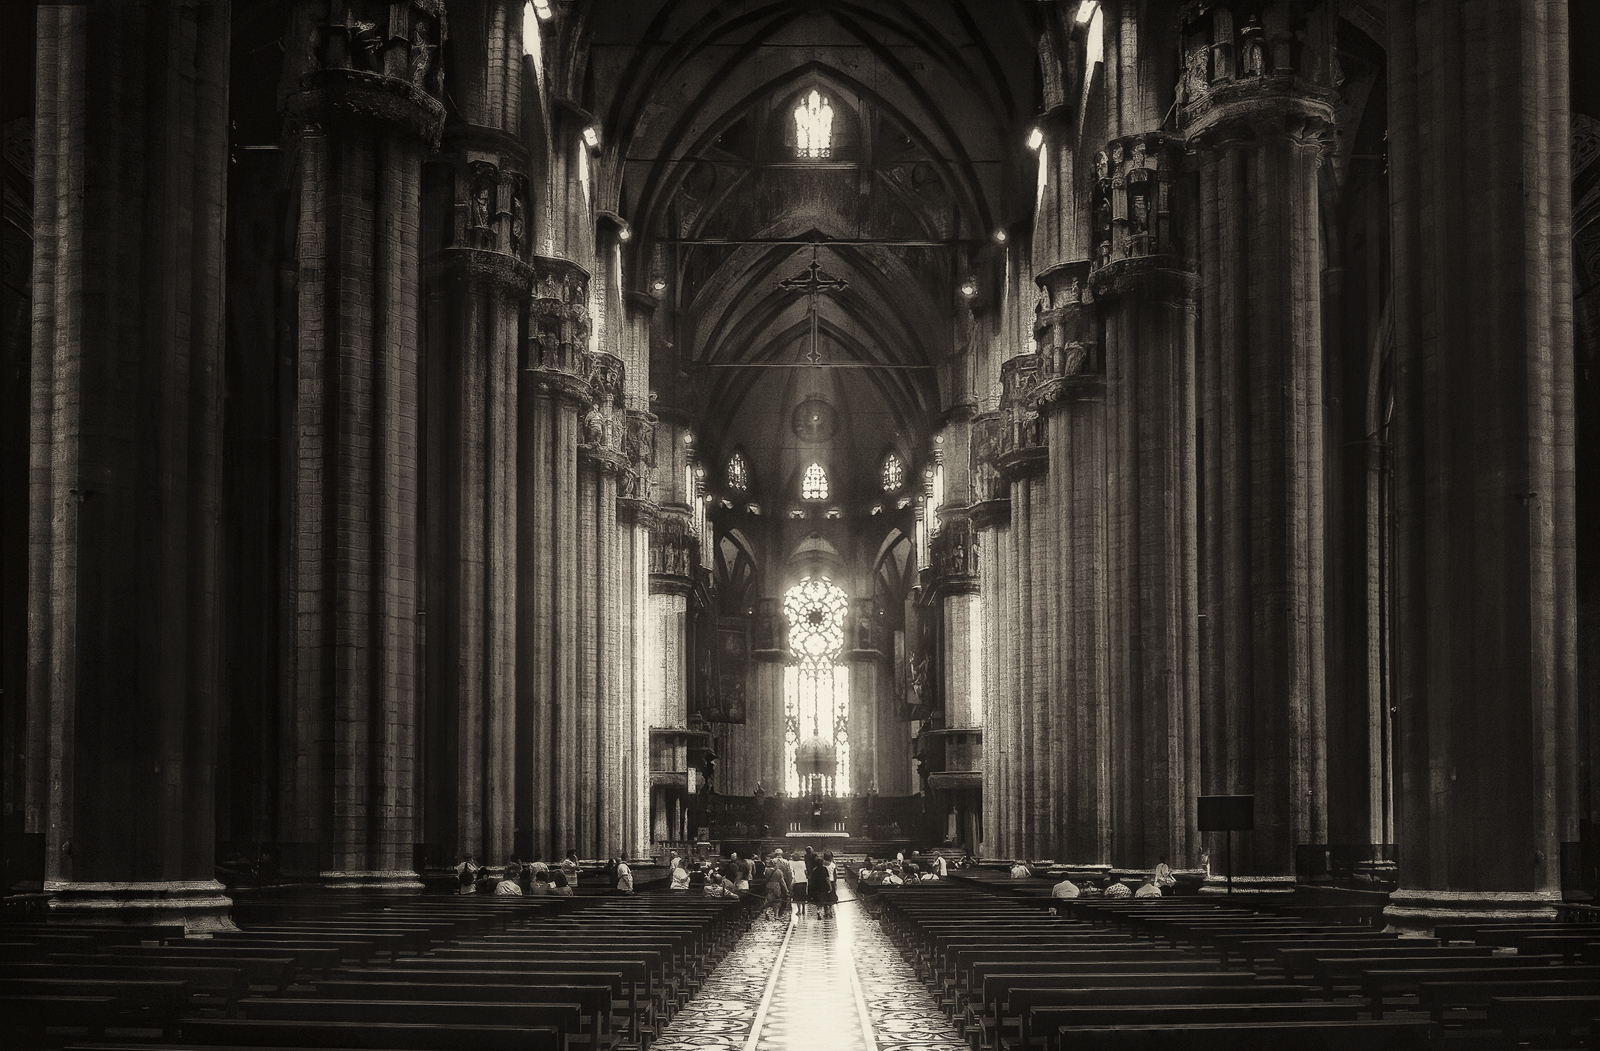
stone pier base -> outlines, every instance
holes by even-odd
[[[48,904],[51,922],[95,924],[183,924],[186,937],[206,937],[215,932],[238,931],[230,917],[233,900],[224,894],[225,886],[214,880],[190,881],[120,882],[90,882],[46,881],[44,891],[52,896]]]
[[[1548,922],[1558,918],[1554,906],[1560,899],[1558,892],[1505,892],[1396,890],[1391,896],[1389,906],[1383,911],[1390,931],[1426,936],[1438,923],[1507,922]]]

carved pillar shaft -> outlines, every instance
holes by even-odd
[[[299,189],[297,349],[287,585],[293,610],[285,648],[286,864],[334,886],[418,887],[412,864],[416,697],[419,307],[421,170],[424,154],[437,140],[444,109],[434,94],[439,15],[424,5],[396,4],[389,9],[386,39],[403,40],[380,58],[331,29],[297,40],[288,62],[307,68],[284,105],[292,123]],[[306,3],[300,14],[326,20],[322,4]]]
[[[1012,765],[1014,703],[1009,686],[1012,629],[1007,621],[1012,573],[1002,550],[1008,507],[991,501],[974,519],[980,562],[985,571],[984,614],[982,620],[984,761],[983,766],[983,820],[984,850],[991,855],[1010,851],[1013,804]]]
[[[226,926],[229,901],[214,878],[214,786],[219,655],[218,561],[223,391],[222,259],[226,171],[229,14],[225,7],[150,2],[136,5],[42,7],[38,9],[31,397],[26,763],[25,828],[45,836],[45,885],[54,917],[180,922],[193,931]]]
[[[1386,913],[1396,925],[1419,927],[1452,916],[1547,917],[1560,894],[1560,845],[1577,838],[1574,587],[1573,377],[1567,4],[1499,0],[1475,5],[1403,6],[1389,22],[1395,354],[1396,598],[1400,887]]]

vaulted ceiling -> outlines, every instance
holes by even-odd
[[[1035,174],[1024,142],[1038,105],[1034,21],[1039,5],[1031,0],[724,0],[599,0],[591,5],[587,98],[609,137],[611,196],[631,230],[630,271],[658,290],[671,362],[663,363],[696,379],[708,452],[745,448],[758,484],[785,485],[807,458],[826,457],[841,497],[871,496],[883,451],[895,447],[916,457],[942,408],[939,367],[952,354],[964,305],[957,287],[990,245],[992,231],[1030,213]],[[833,106],[833,150],[827,158],[797,157],[794,111],[814,89]],[[818,452],[792,426],[796,404],[820,398],[840,412],[840,431]],[[812,263],[842,287],[814,297],[778,282],[808,275]]]

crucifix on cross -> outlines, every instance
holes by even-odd
[[[777,287],[786,291],[805,291],[809,297],[810,348],[806,356],[808,363],[814,366],[821,364],[821,355],[818,340],[818,320],[817,295],[822,292],[837,292],[848,287],[848,281],[823,276],[817,257],[817,246],[813,243],[813,259],[804,274],[777,282]]]

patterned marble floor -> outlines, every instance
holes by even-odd
[[[788,921],[761,919],[717,968],[696,998],[689,1003],[652,1047],[653,1051],[712,1049],[727,1051],[965,1051],[966,1045],[877,925],[858,905],[847,901],[837,906],[835,918],[791,917]]]

